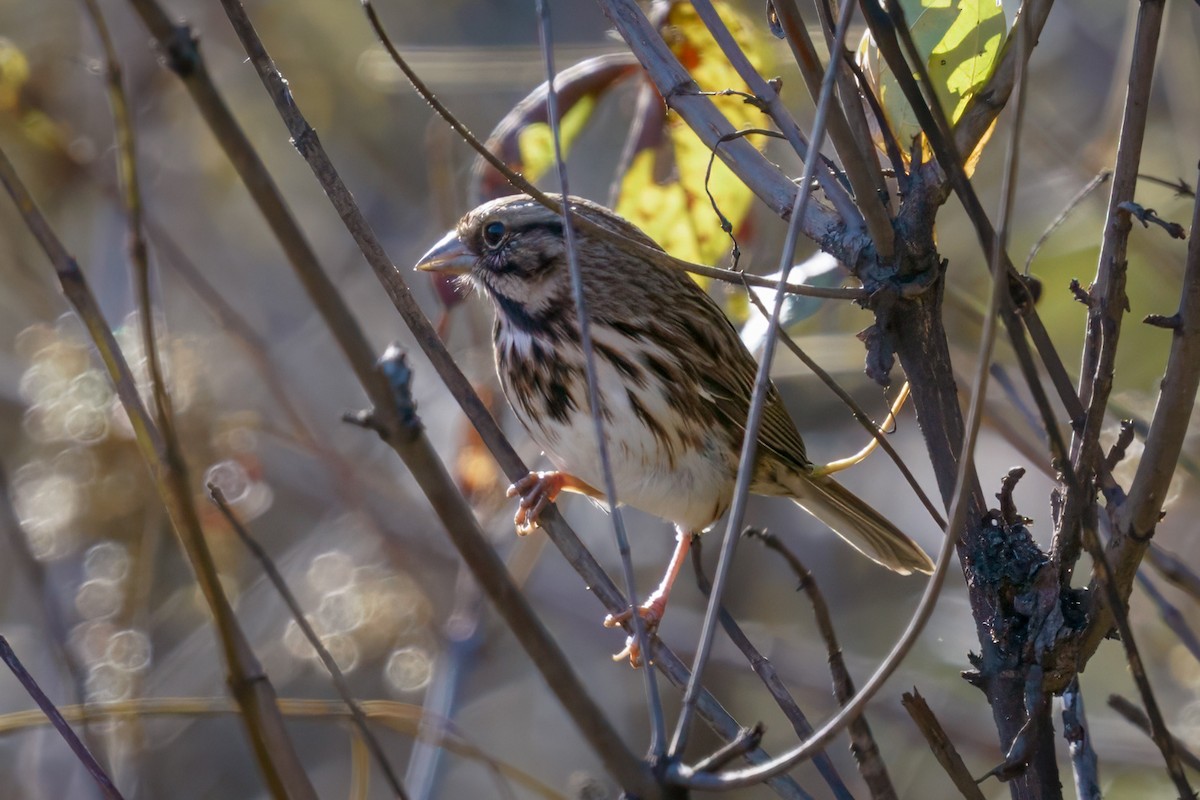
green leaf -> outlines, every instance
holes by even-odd
[[[916,47],[923,58],[937,97],[952,126],[959,120],[972,97],[985,85],[995,66],[1007,28],[1001,5],[995,0],[900,0]],[[896,79],[886,63],[881,59],[872,39],[866,33],[858,49],[858,60],[879,100],[888,124],[906,157],[915,137],[922,136],[921,128]]]

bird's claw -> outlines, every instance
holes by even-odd
[[[643,627],[647,636],[651,636],[656,632],[665,610],[665,599],[653,595],[648,601],[638,608],[637,612],[643,621]],[[613,661],[620,661],[628,657],[631,667],[638,668],[644,664],[641,649],[638,645],[635,634],[631,633],[627,638],[623,650],[613,655]],[[603,623],[606,628],[614,628],[628,625],[632,619],[633,609],[627,609],[616,614],[610,614],[606,616]]]
[[[532,472],[515,482],[508,489],[505,496],[510,497],[520,496],[520,502],[514,517],[514,521],[518,535],[527,535],[538,527],[538,519],[547,506],[554,501],[564,486],[564,478],[559,472]]]

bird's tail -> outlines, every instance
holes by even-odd
[[[915,571],[927,574],[934,572],[934,564],[925,551],[880,513],[828,476],[797,475],[798,480],[788,482],[795,501],[803,508],[829,527],[851,545],[872,560],[900,574],[910,574]]]

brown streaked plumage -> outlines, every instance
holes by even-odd
[[[577,225],[576,244],[595,353],[601,405],[618,500],[676,523],[681,540],[666,579],[642,610],[652,624],[661,616],[671,582],[693,533],[704,531],[729,509],[757,365],[716,303],[681,271],[640,258]],[[494,336],[496,365],[505,395],[517,416],[559,471],[532,475],[509,490],[523,497],[516,521],[523,529],[535,525],[537,515],[563,488],[600,498],[603,481],[588,405],[584,363],[560,216],[527,197],[513,196],[489,202],[473,210],[417,263],[420,269],[460,273],[492,300],[496,313]],[[899,573],[932,571],[933,564],[922,550],[880,514],[827,476],[815,475],[802,439],[772,385],[764,413],[751,492],[792,498],[868,557]],[[601,206],[572,197],[572,212],[588,221],[656,250],[658,246],[636,227]]]

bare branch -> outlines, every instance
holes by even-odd
[[[1130,700],[1120,695],[1113,694],[1108,697],[1108,705],[1121,716],[1147,734],[1151,736],[1151,727],[1144,711]],[[1175,738],[1174,744],[1180,755],[1181,761],[1194,770],[1200,771],[1200,757],[1190,751],[1185,743]]]
[[[92,754],[78,737],[59,711],[25,668],[4,636],[0,634],[0,661],[4,662],[52,724],[96,783],[104,797],[110,800],[122,800],[121,794]]]
[[[853,696],[856,689],[845,663],[832,621],[828,606],[813,574],[801,560],[775,536],[765,531],[750,529],[747,534],[762,541],[764,545],[782,556],[799,581],[798,589],[808,594],[819,632],[826,646],[835,699],[844,706]],[[859,715],[847,725],[852,751],[862,776],[875,800],[894,800],[897,795],[865,715]]]
[[[841,103],[833,101],[829,113],[829,138],[839,156],[858,203],[858,212],[864,221],[882,263],[891,263],[894,255],[894,233],[886,205],[887,194],[879,195],[882,179],[874,151],[862,152],[847,119],[849,109],[843,110],[843,104],[854,106],[861,118],[862,112],[857,93],[847,96],[843,90],[847,71],[843,59],[848,56],[846,48],[838,46],[830,31],[830,59],[836,66]],[[807,29],[794,0],[772,0],[773,7],[813,102],[818,102],[823,71]],[[850,220],[840,206],[836,206],[849,224]],[[782,130],[786,130],[776,118]]]
[[[1049,238],[1069,217],[1072,212],[1089,196],[1098,188],[1109,180],[1112,174],[1111,170],[1103,170],[1094,177],[1067,202],[1063,209],[1046,228],[1031,248],[1024,265],[1024,273],[1028,276],[1033,261],[1042,247]]]
[[[620,559],[629,606],[629,618],[632,624],[634,645],[640,653],[650,653],[647,624],[638,610],[639,605],[628,537],[619,504],[604,424],[590,323],[576,244],[567,172],[563,157],[557,95],[554,86],[555,72],[549,7],[545,0],[535,0],[539,21],[540,40],[546,71],[546,111],[552,133],[554,156],[561,192],[563,229],[575,308],[579,326],[580,342],[584,356],[588,401],[603,477],[605,495],[613,525],[615,541]],[[643,673],[647,704],[651,722],[650,758],[657,761],[665,751],[665,724],[655,671],[646,668]]]
[[[383,773],[395,796],[403,800],[407,800],[408,796],[394,771],[381,745],[370,729],[365,715],[355,698],[343,673],[309,622],[307,616],[267,552],[250,534],[243,524],[239,521],[220,490],[214,483],[207,483],[210,497],[239,539],[258,561],[268,579],[284,601],[297,625],[316,653],[332,679],[333,685],[351,713],[351,717],[367,749]]]
[[[1135,192],[1147,117],[1147,110],[1164,4],[1158,0],[1150,0],[1139,7],[1133,62],[1130,67],[1124,116],[1113,175],[1102,246],[1092,287],[1084,352],[1080,372],[1079,396],[1087,405],[1087,413],[1081,428],[1073,439],[1071,455],[1077,472],[1081,472],[1083,491],[1088,492],[1088,464],[1079,457],[1086,444],[1098,440],[1112,384],[1112,372],[1124,313],[1129,304],[1125,289],[1127,264],[1126,253],[1131,226],[1130,213],[1122,204],[1132,201]],[[1075,544],[1068,540],[1061,544],[1062,559],[1070,562]],[[1067,507],[1085,501],[1068,497]]]
[[[720,620],[723,628],[733,644],[742,652],[751,668],[759,678],[798,736],[802,738],[811,735],[813,729],[805,714],[783,683],[771,661],[757,649],[729,612],[722,605]],[[822,776],[836,798],[844,800],[852,796],[828,754],[823,751],[813,756],[813,765]],[[711,596],[712,585],[703,568],[702,556],[703,550],[703,538],[696,535],[691,548],[691,557],[694,573],[699,589],[706,599]],[[717,767],[711,766],[711,758],[697,763],[692,767],[698,772],[713,772]],[[747,528],[746,536],[752,531]]]
[[[159,497],[167,511],[213,616],[227,669],[230,689],[243,711],[243,719],[265,781],[273,791],[301,799],[316,798],[276,707],[274,690],[253,653],[219,581],[217,570],[200,526],[183,456],[174,437],[166,436],[155,427],[139,395],[130,369],[81,270],[41,213],[5,154],[0,150],[0,180],[14,200],[26,224],[50,260],[63,291],[93,340],[133,429],[135,442],[150,472]]]
[[[1067,740],[1072,762],[1077,800],[1101,800],[1097,757],[1093,747],[1090,730],[1085,714],[1082,694],[1077,676],[1062,694],[1063,706],[1062,713],[1064,729],[1064,738]]]
[[[926,740],[936,759],[951,779],[961,795],[967,800],[984,800],[984,796],[948,735],[919,691],[914,687],[913,692],[905,692],[902,696],[902,704]]]
[[[1115,576],[1115,584],[1121,597],[1128,598],[1134,575],[1152,537],[1168,494],[1168,489],[1181,454],[1200,384],[1200,236],[1190,237],[1184,269],[1179,310],[1180,326],[1172,332],[1172,341],[1154,415],[1127,499],[1116,511],[1109,553]],[[1088,629],[1081,644],[1083,655],[1091,655],[1112,624],[1112,614],[1105,597],[1097,596]],[[1200,203],[1199,199],[1194,205],[1192,230],[1200,230]]]

